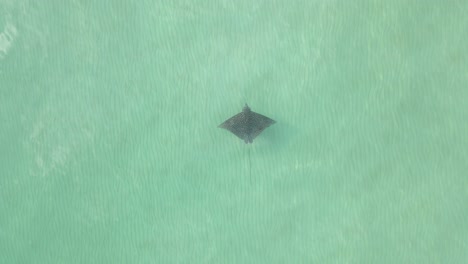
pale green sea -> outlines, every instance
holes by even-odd
[[[80,0],[0,0],[0,263],[386,263],[468,263],[468,0],[337,1],[333,0],[220,0],[194,1],[184,0],[102,1]],[[217,125],[240,111],[246,102],[254,110],[278,121],[248,145]]]

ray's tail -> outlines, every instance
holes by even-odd
[[[250,156],[251,149],[250,151],[251,147],[250,145],[248,148],[249,167],[249,173],[250,183],[252,186],[252,182],[251,169],[251,154]]]

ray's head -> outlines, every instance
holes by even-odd
[[[246,103],[242,110],[244,112],[250,112],[250,109],[248,105],[246,104],[248,103]]]

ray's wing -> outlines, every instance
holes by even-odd
[[[254,112],[251,112],[249,119],[249,123],[250,129],[248,136],[250,140],[251,143],[255,137],[256,137],[264,130],[268,127],[277,122],[265,116]]]
[[[248,125],[246,117],[244,112],[242,112],[228,119],[220,125],[218,126],[227,130],[228,130],[244,141],[247,140],[249,132],[248,129]]]

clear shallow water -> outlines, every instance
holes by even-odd
[[[119,2],[112,5],[85,2],[41,1],[0,1],[0,263],[463,263],[468,257],[468,179],[467,67],[468,5],[463,1],[416,3],[395,0],[391,3],[316,1],[251,1],[191,3],[184,1],[161,1]],[[246,102],[255,110],[278,121],[249,146],[216,126],[240,110]]]

